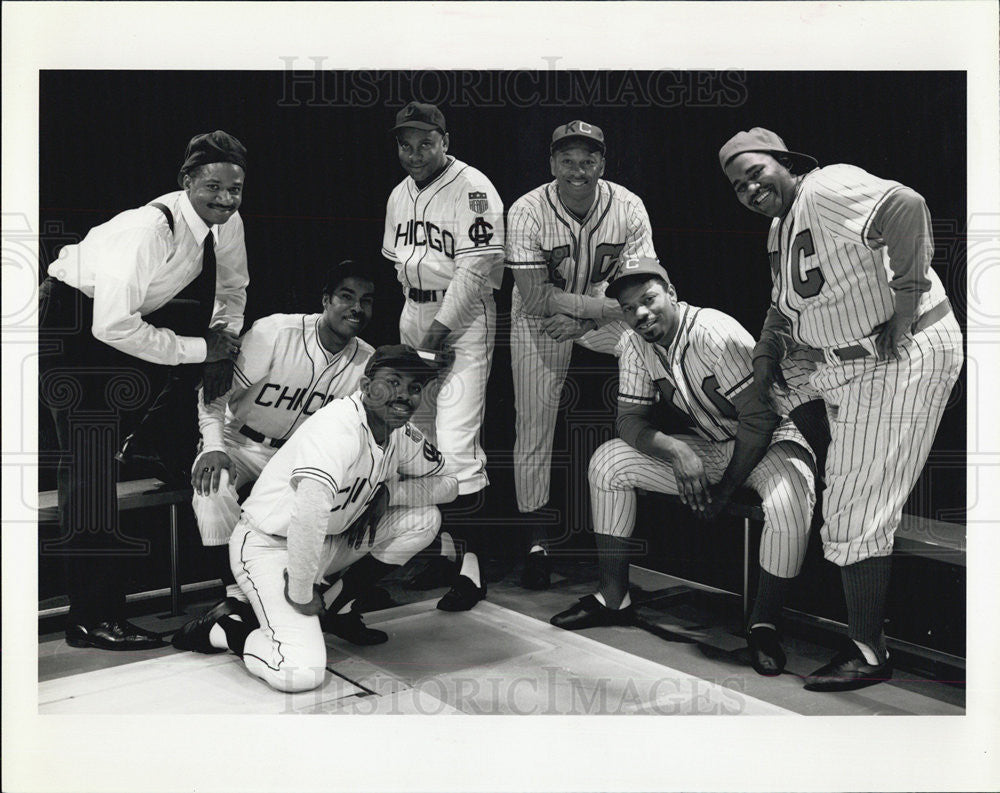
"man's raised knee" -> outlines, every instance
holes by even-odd
[[[617,448],[624,442],[616,438],[601,445],[591,456],[588,468],[588,481],[592,487],[602,490],[614,490],[613,481],[616,468],[612,462]]]

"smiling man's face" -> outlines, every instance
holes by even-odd
[[[207,225],[221,225],[227,222],[238,210],[242,200],[245,173],[241,167],[233,163],[217,162],[200,166],[191,173],[183,175],[183,187],[195,211]]]
[[[405,425],[422,402],[423,379],[415,374],[395,369],[390,366],[382,366],[362,381],[363,399],[364,405],[370,417],[383,424],[391,431]]]
[[[599,150],[585,144],[570,144],[556,150],[550,157],[550,166],[552,175],[556,179],[560,195],[571,200],[583,200],[596,194],[598,179],[603,175],[605,167],[605,159]]]
[[[770,155],[762,152],[745,152],[732,159],[725,167],[725,172],[741,204],[752,211],[772,218],[784,216],[795,197],[796,176]]]

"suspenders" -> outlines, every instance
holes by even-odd
[[[172,214],[169,208],[163,204],[158,202],[153,202],[148,205],[159,209],[164,215],[167,223],[172,235],[174,231],[174,222]]]

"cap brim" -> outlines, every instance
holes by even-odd
[[[379,369],[386,368],[390,368],[400,372],[409,374],[427,379],[434,377],[437,373],[433,367],[420,358],[407,357],[403,358],[398,357],[379,361],[377,365],[369,371],[373,374]]]
[[[409,128],[413,128],[427,131],[436,130],[440,131],[444,134],[442,129],[438,126],[427,122],[413,121],[415,122],[407,122],[394,126],[391,131],[395,132],[401,129]]]
[[[556,147],[561,145],[568,141],[573,141],[577,140],[589,143],[597,147],[602,153],[606,153],[606,144],[592,137],[582,135],[570,134],[562,137],[550,144],[550,152],[554,151]]]
[[[796,152],[763,148],[756,148],[752,149],[747,149],[736,152],[728,157],[723,166],[723,170],[737,157],[742,154],[754,152],[767,154],[773,157],[786,157],[792,161],[795,166],[800,166],[795,169],[798,170],[810,170],[818,166],[818,161],[812,156]]]
[[[605,296],[613,299],[617,299],[621,290],[627,286],[649,280],[658,279],[662,279],[669,284],[670,282],[669,277],[665,271],[661,272],[657,271],[642,271],[638,272],[631,272],[626,275],[620,277],[609,283],[605,291]]]

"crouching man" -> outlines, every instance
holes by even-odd
[[[760,552],[760,583],[747,630],[752,664],[758,673],[769,676],[782,673],[786,659],[779,642],[782,609],[790,581],[801,572],[815,500],[814,459],[802,435],[787,418],[784,422],[761,401],[752,385],[752,337],[736,320],[721,312],[680,303],[665,271],[654,258],[625,259],[606,293],[618,300],[632,329],[621,338],[617,428],[619,437],[597,448],[589,464],[589,481],[600,572],[599,591],[550,619],[553,625],[571,630],[601,625],[628,624],[632,620],[628,588],[630,541],[636,514],[636,489],[677,495],[701,518],[710,519],[722,513],[737,489],[745,484],[760,495],[765,516]],[[698,435],[667,435],[657,427],[653,407],[657,397],[690,418]]]
[[[445,463],[439,451],[407,422],[420,403],[423,384],[436,375],[436,370],[410,346],[398,345],[379,347],[367,365],[358,393],[333,401],[310,417],[268,462],[248,498],[229,544],[233,574],[250,603],[260,627],[243,621],[228,599],[182,629],[183,635],[174,638],[174,647],[209,653],[230,650],[242,657],[248,670],[279,691],[304,692],[323,684],[326,664],[325,629],[355,644],[376,644],[387,640],[387,634],[366,627],[354,602],[388,573],[425,548],[439,531],[441,516],[435,504],[453,501],[458,490],[455,478],[439,475]],[[327,589],[324,581],[337,578]]]

